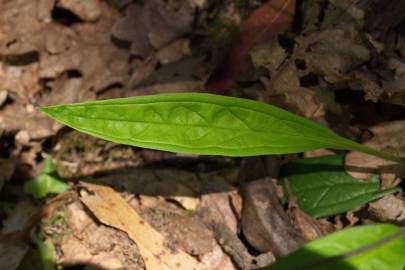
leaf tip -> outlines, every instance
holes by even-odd
[[[56,116],[58,111],[58,107],[61,107],[59,106],[43,106],[45,107],[40,107],[37,109],[41,112],[54,119],[56,119]]]

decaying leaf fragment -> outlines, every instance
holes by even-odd
[[[126,16],[118,21],[113,27],[112,32],[115,37],[122,40],[132,42],[130,50],[132,54],[140,56],[147,56],[153,52],[153,47],[160,47],[170,42],[191,30],[194,15],[193,8],[189,5],[188,1],[172,1],[150,0],[145,2],[143,6],[136,4],[130,5],[126,10]],[[159,41],[156,40],[159,35]]]
[[[351,152],[345,156],[345,164],[347,173],[356,178],[363,179],[367,179],[374,173],[380,173],[382,179],[394,181],[395,177],[403,178],[405,175],[405,167],[386,160],[383,160],[356,152]],[[405,121],[394,121],[380,124],[371,128],[370,129],[374,136],[363,144],[389,153],[392,153],[398,156],[405,156],[405,138],[403,134],[405,134]],[[362,167],[362,171],[358,169]]]
[[[166,246],[164,237],[141,218],[123,198],[111,188],[87,183],[82,184],[90,193],[81,197],[82,202],[88,207],[99,220],[105,224],[116,228],[128,233],[129,237],[136,243],[145,263],[146,269],[205,269],[202,265],[192,257],[183,251],[177,249],[172,251]]]

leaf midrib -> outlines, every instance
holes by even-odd
[[[166,126],[188,127],[208,128],[213,129],[218,129],[227,131],[231,132],[232,131],[241,131],[241,129],[238,129],[226,127],[205,125],[190,124],[170,123],[147,121],[138,120],[136,121],[118,119],[111,119],[99,117],[88,117],[80,115],[69,113],[69,117],[75,117],[79,118],[96,120],[111,121],[121,122],[128,123],[140,123],[157,125]],[[330,146],[334,145],[340,147],[343,145],[333,142],[331,138],[323,136],[315,137],[309,137],[305,135],[301,134],[293,134],[283,131],[283,133],[287,136],[300,139],[305,138],[311,141],[318,143],[320,139],[325,139],[325,141],[320,141],[327,144]],[[269,134],[269,131],[255,130],[249,128],[242,131],[256,133],[263,135]],[[339,135],[331,134],[329,135],[333,136],[337,136],[332,139],[340,139]],[[288,120],[280,119],[276,120],[288,122]]]

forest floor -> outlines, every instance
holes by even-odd
[[[108,142],[70,129],[52,120],[37,109],[42,106],[174,92],[207,92],[256,100],[272,104],[312,120],[331,129],[342,136],[398,156],[405,157],[405,7],[403,1],[295,0],[225,0],[219,1],[199,0],[177,1],[85,0],[0,0],[0,217],[2,221],[0,237],[0,269],[188,269],[253,269],[269,265],[308,242],[342,229],[381,222],[405,226],[405,205],[403,195],[405,168],[394,163],[360,153],[322,149],[296,154],[238,158],[190,155],[149,150]],[[290,164],[311,159],[317,165],[307,172],[294,171]],[[309,187],[316,182],[320,190],[315,192]],[[336,180],[348,185],[333,186]]]

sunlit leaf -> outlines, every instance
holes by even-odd
[[[246,156],[293,153],[323,148],[330,148],[352,150],[356,150],[399,162],[405,162],[401,159],[364,146],[339,136],[332,131],[304,118],[267,104],[245,99],[199,93],[176,93],[99,101],[67,105],[45,107],[41,110],[51,117],[71,127],[94,136],[120,143],[142,147],[169,151],[199,154],[234,156]]]
[[[300,270],[304,269],[319,270],[403,270],[405,265],[405,230],[390,224],[380,224],[374,225],[360,226],[336,232],[319,239],[306,244],[298,250],[287,256],[279,259],[272,265],[262,269],[267,270]]]

